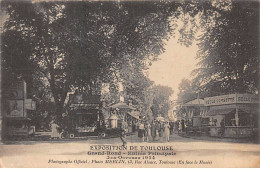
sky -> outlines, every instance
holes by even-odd
[[[150,67],[148,71],[149,75],[149,78],[157,84],[168,86],[172,88],[174,92],[174,93],[171,98],[173,100],[177,99],[178,90],[178,86],[183,78],[187,78],[187,79],[191,78],[191,74],[192,70],[196,68],[196,65],[198,61],[195,59],[198,48],[195,42],[193,45],[189,47],[184,46],[177,43],[177,37],[175,38],[171,38],[167,43],[165,47],[165,52],[159,56],[160,60],[153,62],[152,66]]]

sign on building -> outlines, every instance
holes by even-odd
[[[26,98],[26,82],[24,81],[16,81],[12,83],[9,89],[8,98],[8,99],[17,100],[21,100]]]
[[[101,105],[100,96],[98,95],[85,95],[79,94],[77,95],[70,95],[69,98],[70,98],[69,101],[71,105],[70,106],[71,108],[78,109],[85,109],[83,108],[88,109],[86,108],[91,109],[89,108],[94,109],[99,109]]]
[[[27,106],[28,101],[26,101],[26,95],[27,97],[26,88],[26,82],[22,80],[18,80],[20,81],[14,81],[10,86],[7,92],[6,100],[7,99],[4,103],[5,103],[4,114],[7,117],[25,117],[27,116],[27,112],[26,110],[28,106]]]
[[[25,109],[30,110],[36,110],[36,102],[31,99],[25,99],[24,103],[25,105]]]
[[[249,94],[237,94],[237,103],[259,103],[259,97],[255,95]]]
[[[242,103],[259,103],[259,97],[255,95],[251,94],[231,94],[227,95],[217,96],[212,97],[208,97],[204,99],[205,101],[205,106],[223,105],[231,104]]]
[[[24,103],[23,105],[24,101],[22,100],[8,100],[8,108],[6,113],[6,117],[24,117]]]

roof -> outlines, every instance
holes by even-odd
[[[140,119],[140,113],[137,111],[134,111],[126,113],[133,117],[137,119]]]
[[[124,103],[118,103],[116,104],[115,104],[109,107],[113,108],[124,109],[129,109],[133,110],[136,109]]]
[[[204,100],[202,99],[195,99],[193,100],[188,102],[183,105],[184,106],[204,106]]]

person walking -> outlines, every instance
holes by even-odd
[[[136,129],[137,131],[138,137],[141,137],[140,128],[139,130],[140,125],[140,121],[137,121],[136,125]]]
[[[124,119],[122,123],[122,128],[125,133],[124,138],[126,138],[126,133],[128,133],[128,125],[126,121]]]
[[[159,133],[160,141],[163,141],[164,131],[164,125],[162,121],[159,121],[160,129]]]
[[[123,120],[121,127],[121,132],[119,134],[121,135],[119,136],[122,142],[123,142],[123,146],[126,146],[127,142],[126,141],[126,135],[128,126],[126,122]]]
[[[58,127],[59,127],[56,123],[55,124],[53,120],[51,123],[51,132],[52,130],[51,135],[51,139],[57,139],[61,138],[61,136],[58,131]]]
[[[181,123],[181,132],[185,132],[185,122],[182,118]]]
[[[151,123],[148,121],[149,126],[148,131],[148,135],[149,141],[152,140],[151,129]]]
[[[156,138],[154,139],[159,140],[160,136],[159,137],[160,131],[160,125],[159,121],[156,121],[155,126],[156,124],[156,137],[155,135]]]
[[[221,138],[223,138],[225,131],[225,123],[223,118],[220,123],[220,129],[219,134]]]
[[[170,134],[173,134],[173,123],[171,122],[169,122],[170,128]]]
[[[132,121],[132,129],[134,134],[136,131],[136,126],[137,122],[136,121]]]
[[[166,121],[164,125],[164,133],[165,141],[168,141],[169,142],[170,131],[170,127],[169,122]]]
[[[144,124],[142,121],[139,126],[139,137],[140,137],[142,142],[144,142],[144,130],[145,132],[144,128]]]
[[[128,125],[128,133],[130,133],[130,135],[133,131],[132,127],[133,129],[132,125],[132,121],[130,121]]]
[[[182,131],[182,125],[180,120],[178,123],[178,133],[181,133]]]
[[[149,140],[150,135],[151,137],[150,125],[148,121],[146,121],[144,128],[144,140],[148,142]]]
[[[155,141],[156,135],[156,120],[153,120],[151,124],[151,132],[152,140]]]

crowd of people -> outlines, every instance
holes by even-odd
[[[152,120],[151,122],[147,121],[139,121],[137,124],[138,136],[141,140],[142,142],[161,141],[169,141],[170,139],[170,133],[172,129],[172,127],[168,121],[164,121]]]

